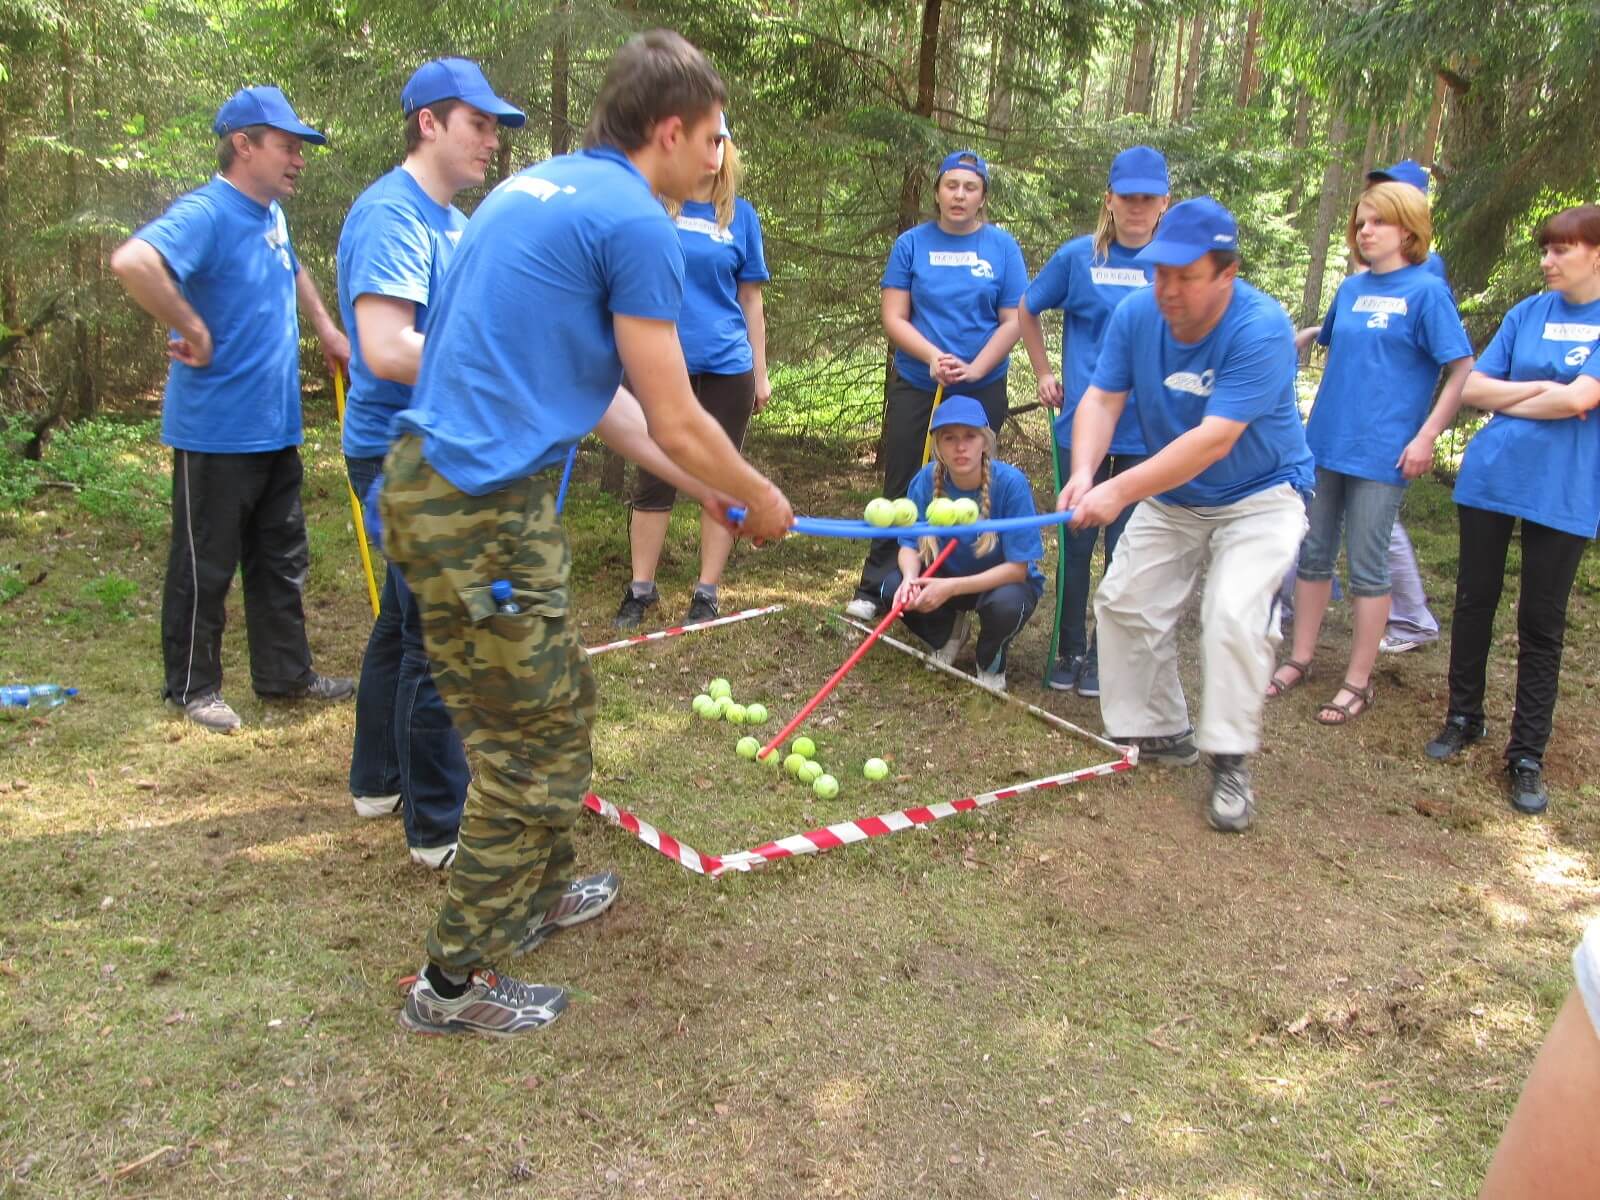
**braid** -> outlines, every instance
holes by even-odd
[[[991,457],[986,451],[982,458],[982,474],[979,505],[980,511],[980,519],[987,520],[991,514]],[[988,532],[979,537],[974,547],[974,555],[980,558],[986,556],[994,550],[998,536],[992,532]]]
[[[932,536],[924,536],[919,539],[918,546],[924,565],[930,564],[937,555],[939,547],[937,538]],[[945,465],[936,453],[934,459],[933,487],[932,494],[936,497],[944,495],[945,489]]]

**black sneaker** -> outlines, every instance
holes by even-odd
[[[1536,815],[1544,812],[1548,804],[1548,795],[1542,780],[1542,765],[1538,760],[1522,757],[1507,763],[1507,771],[1511,805],[1519,812],[1530,815]]]
[[[635,629],[639,627],[647,610],[659,603],[659,595],[653,591],[644,598],[636,597],[630,586],[625,588],[624,594],[613,622],[615,628],[622,630]]]
[[[1079,656],[1063,656],[1058,659],[1046,681],[1049,688],[1056,691],[1071,692],[1076,688],[1083,659]]]
[[[1480,720],[1475,722],[1464,716],[1453,715],[1448,717],[1442,729],[1425,747],[1425,754],[1432,759],[1442,761],[1454,758],[1486,735],[1486,723]]]
[[[1120,737],[1107,734],[1110,740],[1120,745],[1133,745],[1139,750],[1139,762],[1144,765],[1171,766],[1193,766],[1199,761],[1199,753],[1194,738],[1193,727],[1177,735],[1141,737]]]
[[[1222,832],[1243,832],[1251,825],[1254,814],[1253,794],[1250,785],[1250,776],[1244,755],[1210,755],[1212,786],[1206,817],[1213,828]]]
[[[693,594],[691,602],[683,623],[688,625],[717,619],[720,614],[716,600],[709,596],[697,591]]]
[[[304,686],[294,692],[268,694],[256,693],[263,701],[284,702],[314,701],[333,702],[348,700],[354,697],[356,689],[355,680],[349,677],[338,677],[324,676],[313,672],[311,680]]]

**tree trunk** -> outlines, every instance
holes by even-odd
[[[1365,177],[1377,164],[1377,155],[1380,139],[1380,125],[1375,105],[1374,111],[1370,118],[1359,167],[1359,171],[1355,181],[1357,191],[1365,185]]]
[[[958,52],[961,39],[962,9],[959,4],[941,5],[938,24],[937,67],[934,109],[937,123],[942,130],[949,131],[959,105],[958,92],[960,81],[958,67]]]
[[[1148,113],[1150,106],[1151,76],[1154,53],[1154,40],[1150,31],[1143,31],[1136,36],[1132,51],[1132,60],[1124,106],[1124,113]]]
[[[1346,113],[1342,103],[1335,111],[1330,121],[1328,140],[1328,152],[1314,228],[1309,244],[1310,258],[1302,297],[1301,324],[1315,323],[1322,314],[1322,294],[1330,237],[1336,213],[1342,206],[1346,129]]]
[[[992,63],[989,97],[989,123],[991,131],[1003,141],[1010,130],[1013,112],[1013,87],[1018,38],[1011,23],[1007,22],[999,33],[991,59]]]
[[[1298,213],[1302,203],[1304,182],[1303,165],[1299,161],[1299,152],[1303,152],[1309,144],[1310,128],[1311,97],[1309,92],[1301,90],[1296,101],[1291,147],[1296,153],[1296,165],[1289,200],[1289,211],[1292,221]]]
[[[1449,86],[1442,74],[1435,77],[1434,95],[1421,145],[1415,148],[1414,157],[1431,171],[1436,161],[1440,130]]]
[[[1240,72],[1235,91],[1235,105],[1242,109],[1248,105],[1255,92],[1258,81],[1257,68],[1259,30],[1263,12],[1261,5],[1254,5],[1249,10],[1243,45]]]
[[[1182,86],[1185,75],[1184,66],[1185,34],[1185,18],[1179,15],[1174,43],[1173,91],[1170,122],[1176,124],[1180,118]]]
[[[567,154],[571,148],[571,128],[569,118],[569,33],[567,21],[569,10],[568,0],[555,0],[554,13],[558,24],[552,48],[550,120],[550,144],[552,156]]]
[[[1187,122],[1193,114],[1201,68],[1201,51],[1207,48],[1206,36],[1208,27],[1208,17],[1203,13],[1194,18],[1191,28],[1182,92],[1180,119]]]
[[[9,115],[5,105],[5,91],[0,87],[0,245],[11,246],[15,244],[11,228],[10,195],[10,180],[7,159],[10,137]],[[15,329],[19,324],[17,285],[13,257],[10,253],[0,254],[0,324]]]
[[[85,297],[85,240],[76,227],[81,217],[80,165],[77,150],[75,71],[77,57],[68,28],[63,24],[59,31],[62,131],[68,149],[64,185],[64,196],[67,220],[73,228],[67,242],[73,309],[73,357],[71,387],[75,402],[75,416],[80,419],[91,417],[97,405],[89,325],[81,313]]]

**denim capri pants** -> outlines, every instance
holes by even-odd
[[[1318,467],[1316,471],[1315,493],[1308,508],[1309,530],[1301,548],[1297,576],[1310,583],[1332,580],[1342,526],[1349,569],[1350,594],[1357,597],[1381,597],[1389,595],[1388,544],[1407,486],[1372,480]]]

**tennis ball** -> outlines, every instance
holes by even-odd
[[[744,706],[737,703],[730,703],[725,712],[725,719],[732,724],[744,724],[746,720],[747,710]]]
[[[808,761],[804,756],[797,753],[791,753],[783,759],[783,766],[786,772],[792,776],[798,777],[801,769]]]
[[[894,523],[895,510],[892,502],[882,497],[872,499],[866,506],[863,515],[865,522],[876,527],[887,527]]]
[[[708,695],[703,693],[695,696],[691,703],[693,711],[698,714],[704,715],[704,710],[709,707],[714,707],[715,701]]]
[[[970,498],[960,498],[953,502],[955,513],[955,524],[970,524],[976,522],[980,515],[979,508],[976,502]]]
[[[807,760],[797,773],[797,777],[803,784],[812,784],[825,773],[821,764],[811,760]]]
[[[745,712],[745,723],[752,725],[764,724],[770,717],[764,704],[754,703],[747,706]]]
[[[902,497],[892,502],[893,516],[893,524],[897,526],[908,526],[916,523],[919,515],[915,502],[906,497]]]
[[[795,739],[790,748],[792,753],[797,754],[806,759],[810,759],[815,757],[817,749],[813,740],[806,735]]]
[[[867,760],[863,766],[863,775],[869,780],[880,781],[886,778],[889,772],[888,764],[882,759],[874,757]]]
[[[730,708],[734,706],[734,701],[728,696],[724,695],[716,698],[714,702],[719,718],[725,718]]]
[[[926,515],[927,521],[931,525],[946,526],[955,524],[955,505],[948,497],[935,497],[928,502]]]
[[[706,692],[711,698],[716,699],[723,697],[731,697],[731,685],[727,679],[719,677],[714,679],[707,685]]]
[[[839,783],[831,774],[821,774],[812,782],[812,788],[815,795],[823,799],[831,799],[837,796],[839,791]]]
[[[701,717],[708,721],[716,721],[721,719],[721,710],[714,701],[696,710]]]
[[[760,749],[760,742],[755,738],[748,735],[739,739],[736,745],[736,753],[742,758],[749,760],[755,760]]]
[[[780,752],[776,750],[768,751],[764,756],[758,756],[758,760],[764,765],[774,770],[782,768],[783,763],[783,757]]]

